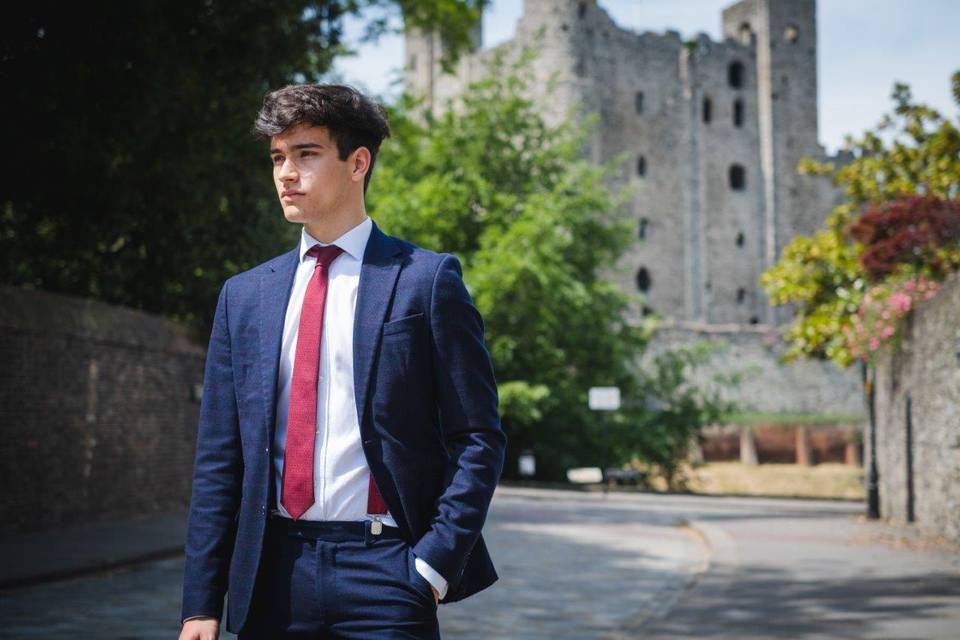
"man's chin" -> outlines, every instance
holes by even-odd
[[[297,207],[293,205],[283,206],[283,212],[287,221],[293,223],[300,223],[304,222],[306,218],[301,210]]]

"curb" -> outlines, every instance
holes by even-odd
[[[617,636],[618,640],[630,638],[647,637],[646,633],[658,623],[666,619],[681,601],[706,582],[725,581],[733,580],[739,570],[740,562],[736,544],[731,536],[717,526],[701,520],[684,519],[683,524],[678,525],[695,538],[704,549],[703,559],[701,564],[680,587],[665,594],[650,611],[642,613],[630,620],[621,630],[625,635]]]

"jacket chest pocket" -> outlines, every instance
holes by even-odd
[[[383,323],[382,334],[384,340],[389,338],[394,340],[417,335],[426,331],[426,321],[425,314],[421,312]]]
[[[430,357],[427,325],[424,313],[419,313],[384,323],[380,348],[379,373],[388,382],[397,377],[402,378],[404,382],[419,380],[425,380],[427,362]]]

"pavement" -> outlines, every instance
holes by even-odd
[[[501,579],[492,587],[460,603],[439,608],[443,638],[457,640],[508,638],[536,639],[719,638],[960,638],[960,548],[930,540],[912,527],[864,519],[862,504],[830,501],[706,497],[625,493],[606,494],[502,487],[497,490],[484,532]],[[0,540],[0,638],[177,638],[182,570],[182,545],[185,514],[162,514],[153,518],[68,528]]]
[[[144,517],[61,527],[53,530],[0,537],[0,589],[19,587],[73,577],[178,555],[183,553],[186,530],[186,512],[157,513]]]

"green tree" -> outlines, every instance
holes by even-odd
[[[2,105],[8,149],[15,150],[0,185],[0,282],[86,296],[187,320],[197,320],[205,333],[219,285],[227,277],[291,246],[297,229],[283,221],[273,193],[266,149],[250,135],[252,122],[265,91],[291,82],[316,80],[329,69],[334,57],[348,53],[341,37],[343,18],[374,8],[404,11],[408,25],[442,29],[453,54],[463,49],[484,0],[301,0],[292,2],[192,0],[171,3],[152,0],[118,5],[106,2],[56,3],[42,0],[9,7],[0,27],[0,81],[6,89]],[[367,35],[373,39],[389,27],[384,20],[374,20]]]
[[[378,181],[371,184],[371,212],[387,231],[429,248],[456,253],[463,263],[465,281],[485,321],[485,330],[498,377],[503,421],[510,440],[506,473],[514,476],[519,451],[534,450],[542,477],[563,478],[568,467],[622,462],[636,455],[675,471],[674,462],[703,422],[718,414],[719,402],[686,388],[682,376],[672,377],[665,372],[693,362],[678,354],[661,359],[654,374],[646,376],[634,365],[647,344],[652,323],[634,325],[623,320],[629,303],[640,301],[600,275],[603,269],[615,263],[633,239],[633,223],[624,205],[629,192],[611,188],[613,176],[622,171],[623,157],[599,166],[586,161],[583,150],[592,125],[572,118],[554,127],[547,124],[529,96],[530,50],[511,63],[496,55],[485,77],[471,84],[456,101],[449,101],[441,115],[433,116],[407,97],[391,113],[395,135],[382,149]],[[599,415],[587,408],[587,389],[597,385],[618,386],[630,405],[614,415]],[[641,400],[653,394],[663,406],[653,411]]]
[[[928,106],[914,103],[907,84],[897,83],[893,91],[894,108],[876,127],[859,138],[846,137],[846,146],[853,152],[853,161],[841,166],[804,159],[799,167],[801,171],[816,175],[831,176],[835,184],[842,186],[846,197],[829,215],[824,229],[811,236],[797,236],[786,246],[778,263],[761,275],[761,282],[774,304],[793,304],[796,312],[795,318],[785,334],[790,344],[785,360],[807,357],[830,359],[844,367],[854,361],[845,329],[856,325],[858,311],[862,308],[871,280],[862,262],[865,246],[851,234],[851,225],[859,220],[864,211],[914,195],[950,200],[960,199],[960,121],[950,120]],[[922,266],[906,260],[896,271],[896,278],[903,279],[926,275]],[[952,76],[953,97],[960,108],[960,71]],[[940,257],[950,261],[950,253]]]

